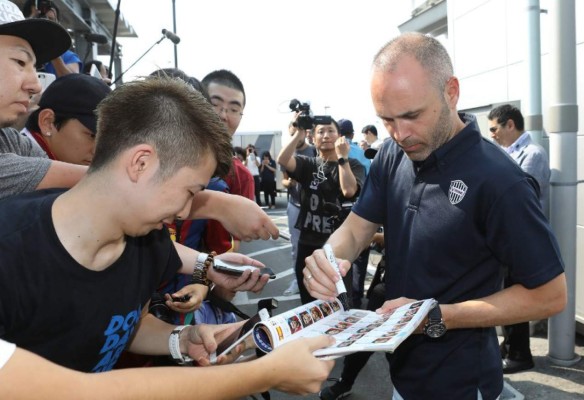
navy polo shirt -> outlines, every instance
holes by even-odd
[[[423,163],[413,163],[393,140],[385,141],[374,160],[359,199],[353,210],[360,217],[384,225],[386,254],[386,299],[403,296],[416,299],[433,298],[444,304],[456,303],[491,295],[502,287],[502,266],[508,267],[513,281],[530,288],[543,285],[564,271],[557,243],[540,206],[537,183],[495,145],[482,137],[473,115],[459,114],[467,126],[448,142],[435,151]],[[403,398],[461,399],[476,399],[478,389],[485,400],[496,398],[502,391],[503,381],[501,360],[495,328],[449,330],[443,338],[434,341],[422,335],[413,335],[404,342],[390,358],[392,381]]]

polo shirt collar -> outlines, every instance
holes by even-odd
[[[481,136],[475,115],[464,113],[458,113],[461,120],[465,123],[465,127],[451,139],[433,152],[430,155],[422,164],[420,170],[426,170],[430,168],[435,167],[442,170],[452,163],[458,156],[467,152],[470,148],[481,140]]]

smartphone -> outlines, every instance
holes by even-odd
[[[37,76],[41,84],[42,88],[41,93],[54,81],[55,81],[56,77],[54,74],[42,72],[37,72]]]
[[[239,330],[237,330],[218,344],[215,354],[222,355],[227,354],[231,351],[248,336],[252,333],[252,329],[258,322],[268,320],[270,317],[268,312],[266,308],[262,309],[255,315],[249,319],[243,324]],[[211,357],[215,359],[217,357]]]
[[[243,274],[244,271],[257,269],[258,267],[247,265],[233,263],[215,258],[214,261],[214,269],[220,272],[238,276]],[[275,279],[276,275],[273,270],[267,267],[265,267],[260,269],[262,275],[265,274],[269,274],[270,279]]]
[[[190,300],[191,296],[187,294],[188,295],[180,296],[172,296],[171,294],[171,300],[174,302],[188,302],[186,301]]]

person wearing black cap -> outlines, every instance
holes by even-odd
[[[357,143],[353,142],[354,134],[354,130],[353,125],[351,120],[345,119],[339,119],[340,134],[346,138],[350,146],[349,155],[348,157],[355,159],[361,163],[365,169],[366,175],[368,174],[370,166],[370,161],[365,157],[363,149],[361,149]]]
[[[60,55],[70,47],[71,39],[65,29],[58,24],[45,19],[33,19],[25,20],[21,12],[15,4],[6,0],[0,0],[0,85],[2,92],[0,99],[0,182],[0,198],[40,188],[55,186],[67,187],[77,182],[85,172],[86,168],[49,160],[44,152],[28,138],[21,135],[15,130],[10,128],[20,117],[28,113],[31,97],[42,90],[35,67],[36,63],[44,63]]]
[[[112,90],[100,80],[91,76],[80,74],[70,74],[59,78],[46,89],[39,102],[39,108],[30,115],[26,124],[25,133],[31,135],[52,160],[57,160],[75,164],[87,165],[91,163],[94,153],[97,118],[94,112],[98,105]]]
[[[354,308],[361,308],[364,294],[365,281],[369,259],[370,249],[366,248],[353,263],[352,288],[352,299]],[[361,163],[365,169],[365,175],[368,174],[371,163],[369,159],[365,156],[364,152],[357,143],[353,142],[354,132],[352,121],[345,119],[339,119],[340,134],[345,137],[350,146],[349,155],[349,159],[355,159]]]

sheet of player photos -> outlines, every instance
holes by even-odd
[[[404,305],[386,314],[380,314],[370,311],[355,309],[344,312],[339,301],[329,302],[317,300],[273,317],[257,324],[254,330],[254,339],[258,347],[265,352],[269,352],[275,347],[297,338],[315,336],[322,334],[332,335],[336,340],[335,344],[327,348],[316,351],[315,356],[331,359],[359,351],[380,351],[391,352],[416,329],[436,302],[432,299],[418,301]]]

